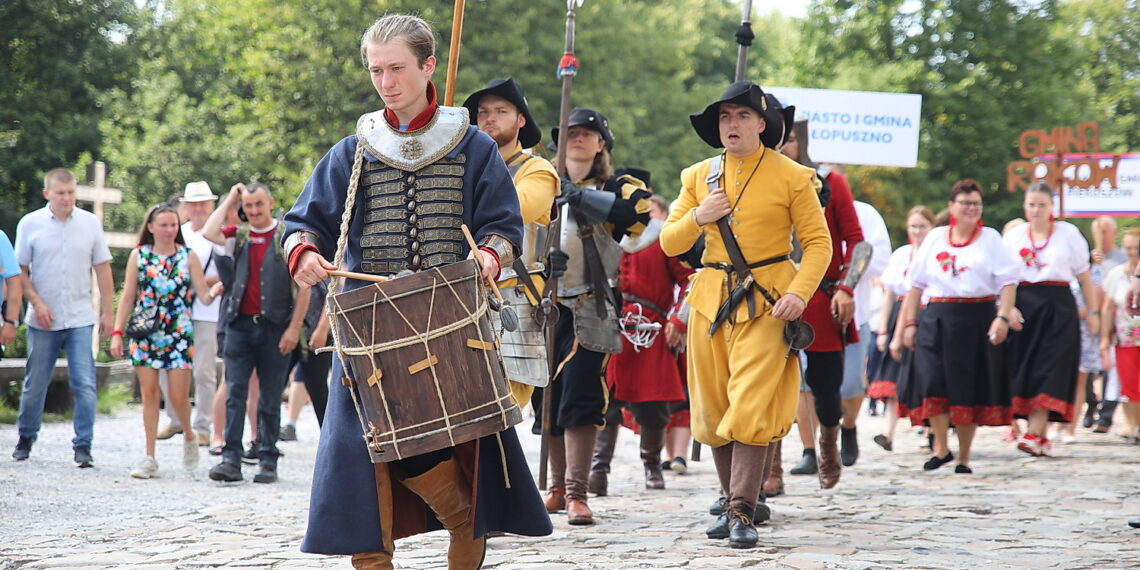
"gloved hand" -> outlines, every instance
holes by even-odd
[[[577,206],[581,201],[584,190],[580,187],[566,179],[562,179],[561,184],[561,193],[556,200],[559,205],[568,204],[572,206]]]
[[[563,251],[556,248],[551,248],[548,253],[548,263],[550,270],[551,278],[557,279],[562,277],[566,273],[569,256]]]

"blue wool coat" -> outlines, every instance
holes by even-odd
[[[318,449],[310,501],[309,524],[300,550],[311,553],[348,554],[384,550],[376,478],[387,469],[373,467],[363,441],[360,424],[348,390],[340,381],[345,372],[338,358],[334,363],[328,404]],[[454,456],[474,487],[475,537],[494,531],[541,537],[552,532],[552,524],[533,480],[514,428],[499,433],[505,460],[494,435],[454,447]],[[465,153],[463,218],[478,242],[487,234],[498,234],[519,245],[522,240],[522,223],[514,185],[492,139],[471,126],[462,141],[446,155],[449,159]],[[301,229],[318,235],[322,257],[333,259],[358,137],[352,135],[338,142],[318,164],[294,206],[285,217],[287,235]],[[391,479],[393,526],[386,532],[393,539],[441,528],[430,509],[418,497]],[[351,271],[360,271],[361,255],[359,244],[364,225],[364,198],[358,196],[348,235],[344,266]],[[345,287],[354,288],[363,284],[349,280]],[[365,152],[365,160],[376,160]]]

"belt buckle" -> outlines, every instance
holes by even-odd
[[[251,315],[250,317],[252,321],[255,325],[260,325],[262,320],[264,318],[262,314],[254,314],[256,315]]]

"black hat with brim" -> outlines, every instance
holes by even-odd
[[[754,109],[765,119],[766,127],[759,137],[763,145],[774,149],[782,143],[785,129],[780,126],[784,119],[779,108],[769,104],[769,98],[758,85],[749,81],[739,81],[730,85],[718,100],[707,106],[702,112],[690,114],[690,120],[696,132],[706,143],[715,148],[722,148],[719,129],[719,105],[726,103],[740,105]]]
[[[522,87],[512,78],[491,80],[484,89],[472,93],[464,102],[462,106],[467,108],[472,122],[477,123],[478,104],[484,96],[491,95],[499,97],[513,104],[525,119],[525,123],[519,130],[519,141],[523,148],[530,148],[540,143],[541,135],[541,129],[531,114]]]
[[[578,126],[587,127],[600,133],[605,143],[605,148],[612,152],[614,144],[614,136],[608,125],[608,119],[598,111],[587,108],[576,108],[570,111],[567,128]],[[559,127],[555,127],[551,129],[552,142],[557,145],[559,134]]]

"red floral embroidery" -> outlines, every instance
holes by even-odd
[[[1031,398],[1013,397],[1011,404],[1011,409],[1012,415],[1029,417],[1028,416],[1033,410],[1043,409],[1058,414],[1064,418],[1060,421],[1069,422],[1073,421],[1074,407],[1070,402],[1063,401],[1047,394],[1039,394]]]
[[[944,272],[949,271],[952,273],[953,277],[956,277],[970,268],[966,267],[958,268],[956,265],[956,255],[952,255],[948,252],[944,251],[937,254],[935,258],[939,263],[941,268]]]
[[[928,398],[923,400],[922,406],[917,409],[910,409],[900,403],[898,407],[899,417],[909,417],[913,425],[923,425],[924,421],[934,416],[945,414],[949,415],[951,425],[964,425],[973,424],[983,426],[998,426],[1009,425],[1012,418],[1010,408],[1003,406],[951,406],[946,398]]]
[[[1030,248],[1026,247],[1019,250],[1019,254],[1026,267],[1034,267],[1040,269],[1046,267],[1048,264],[1041,262],[1037,255],[1037,249]]]
[[[873,399],[884,400],[897,397],[896,387],[896,383],[892,381],[880,380],[871,381],[866,394]]]

